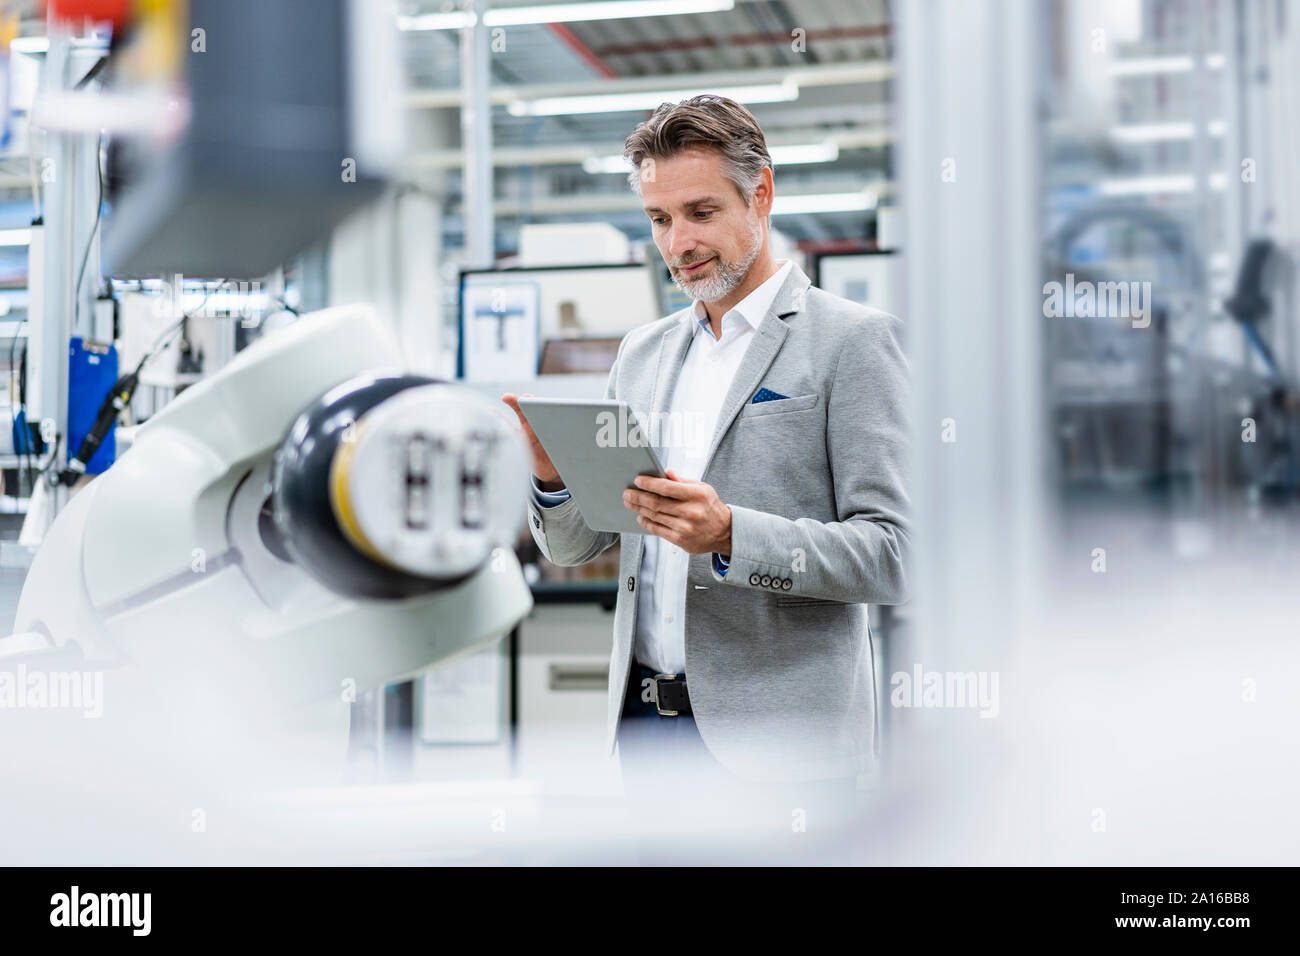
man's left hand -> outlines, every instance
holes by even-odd
[[[666,540],[691,554],[717,553],[728,557],[731,552],[731,512],[729,506],[721,502],[712,486],[701,481],[682,480],[669,468],[666,478],[639,475],[635,480],[636,490],[630,488],[624,492],[624,505],[638,514],[638,523],[650,533]]]

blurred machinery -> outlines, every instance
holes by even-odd
[[[1187,322],[1180,337],[1174,327],[1188,311],[1187,304],[1203,292],[1196,250],[1190,247],[1183,225],[1163,212],[1143,206],[1114,202],[1086,207],[1065,221],[1048,246],[1046,280],[1059,283],[1067,298],[1077,289],[1092,291],[1123,287],[1123,309],[1105,295],[1090,295],[1091,306],[1079,311],[1068,307],[1064,318],[1045,309],[1045,343],[1055,436],[1059,453],[1058,464],[1065,487],[1161,483],[1191,466],[1178,460],[1177,407],[1187,400],[1173,394],[1179,380],[1170,374],[1172,361],[1189,361]],[[1140,304],[1149,314],[1135,319],[1131,284],[1086,263],[1075,264],[1073,249],[1086,235],[1107,231],[1142,249],[1159,281],[1147,283],[1150,297]]]
[[[1064,222],[1049,248],[1047,278],[1066,289],[1102,290],[1092,297],[1091,314],[1047,315],[1045,331],[1058,466],[1065,490],[1144,487],[1151,490],[1187,487],[1201,479],[1286,502],[1300,493],[1300,461],[1296,460],[1300,425],[1300,394],[1273,342],[1286,340],[1288,307],[1277,303],[1291,282],[1287,257],[1273,241],[1259,238],[1246,244],[1232,294],[1221,305],[1240,332],[1245,354],[1229,362],[1209,350],[1204,316],[1213,305],[1201,267],[1203,256],[1188,237],[1188,227],[1175,216],[1149,206],[1115,203],[1087,207]],[[1117,299],[1101,293],[1135,284],[1086,263],[1072,264],[1072,245],[1098,230],[1120,234],[1130,254],[1150,263],[1145,297],[1135,290]],[[1119,300],[1129,303],[1123,314],[1111,314]],[[1135,316],[1133,303],[1140,301],[1147,315]]]
[[[384,190],[403,141],[396,29],[361,0],[286,0],[268,5],[249,0],[51,0],[39,84],[30,108],[29,127],[44,132],[40,179],[33,172],[36,209],[32,225],[28,274],[31,301],[21,359],[22,387],[15,415],[43,475],[64,474],[77,449],[71,446],[68,347],[73,338],[102,347],[132,335],[112,286],[99,276],[135,277],[176,290],[172,319],[181,317],[187,275],[205,283],[262,280]],[[228,361],[234,350],[231,321],[206,351],[192,333],[212,310],[198,304],[196,324],[183,324],[172,355],[181,358],[166,386],[178,391]],[[36,543],[66,497],[57,492],[34,508],[23,539]]]
[[[1282,14],[1286,5],[1254,0],[1224,6],[1152,2],[1106,6],[1070,0],[1048,12],[1054,44],[1042,64],[1044,124],[1043,211],[1047,225],[1042,335],[1057,478],[1067,498],[1132,504],[1153,493],[1198,543],[1210,540],[1204,531],[1222,515],[1225,534],[1261,502],[1294,503],[1300,493],[1295,383],[1300,374],[1300,313],[1296,312],[1297,206],[1295,126],[1278,118],[1294,114],[1296,31]],[[1050,285],[1098,292],[1082,309],[1053,311],[1048,293]],[[1138,324],[1107,307],[1130,299],[1142,291],[1145,311]],[[1091,31],[1108,42],[1092,46],[1070,41]]]
[[[35,335],[27,365],[41,380],[31,391],[49,447],[25,528],[39,544],[19,602],[14,634],[0,640],[0,666],[70,661],[112,674],[120,707],[155,716],[277,715],[319,704],[343,726],[359,694],[498,641],[530,610],[533,600],[510,546],[524,521],[528,453],[505,407],[462,388],[411,373],[390,321],[359,305],[316,312],[235,352],[235,316],[213,313],[206,290],[194,307],[183,306],[183,276],[253,278],[270,274],[383,189],[401,135],[394,25],[362,0],[155,0],[151,2],[59,0],[50,6],[50,48],[32,122],[46,128],[61,174],[46,190],[44,234],[35,245],[32,284],[43,292],[30,316]],[[101,362],[117,350],[96,351],[81,330],[94,317],[81,301],[97,294],[95,264],[103,221],[105,275],[139,277],[176,292],[169,311],[139,283],[120,301],[107,334],[122,347],[122,369],[102,367],[82,434],[73,435],[67,390],[69,341]],[[171,390],[137,429],[129,452],[93,480],[85,480],[141,382]],[[88,68],[74,54],[90,25],[109,30],[106,51]],[[170,356],[148,377],[149,362],[167,348]]]
[[[131,664],[144,682],[188,688],[199,698],[257,710],[331,702],[347,711],[340,688],[369,689],[498,640],[533,606],[510,545],[523,518],[528,469],[526,448],[508,416],[486,399],[452,385],[400,373],[401,351],[387,327],[365,308],[345,308],[319,313],[251,346],[221,372],[192,388],[143,426],[130,453],[73,497],[54,523],[33,563],[18,606],[15,634],[0,641],[0,656],[8,663],[52,657],[99,669]]]
[[[177,273],[245,278],[265,275],[381,192],[399,150],[401,121],[396,97],[378,94],[398,88],[396,32],[357,0],[189,0],[188,4],[156,3],[142,6],[136,27],[115,33],[105,58],[107,75],[130,86],[138,97],[156,96],[178,120],[137,135],[115,137],[109,151],[107,198],[115,209],[105,237],[105,269],[115,276]],[[160,19],[164,29],[149,30]]]
[[[1246,247],[1231,296],[1222,305],[1239,325],[1252,353],[1264,371],[1253,379],[1254,387],[1242,391],[1239,408],[1242,426],[1254,440],[1235,442],[1230,446],[1237,452],[1234,471],[1258,494],[1277,503],[1290,502],[1300,491],[1300,387],[1272,343],[1286,334],[1285,317],[1295,314],[1295,303],[1287,302],[1285,290],[1294,287],[1294,268],[1281,248],[1270,239],[1254,239]]]

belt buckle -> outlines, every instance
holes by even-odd
[[[660,716],[678,716],[679,712],[675,710],[666,710],[661,707],[659,700],[659,687],[658,685],[660,680],[676,680],[676,674],[658,674],[651,678],[651,682],[654,692],[654,701],[657,712]]]

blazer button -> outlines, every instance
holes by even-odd
[[[634,578],[630,576],[628,577],[626,586],[628,591],[634,591]]]
[[[781,589],[786,590],[790,590],[792,586],[792,579],[786,578],[781,580]]]
[[[771,585],[772,579],[770,575],[762,575],[760,582],[761,586],[766,587],[770,587]]]
[[[756,573],[752,573],[749,579],[750,584],[755,586],[759,585],[760,581],[760,576]]]

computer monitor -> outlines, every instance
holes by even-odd
[[[538,374],[543,342],[554,340],[612,339],[617,343],[629,329],[660,319],[655,273],[649,264],[617,264],[466,271],[461,274],[458,374],[466,380],[509,380],[530,378]],[[592,361],[602,346],[592,345],[576,347],[587,354],[581,360]],[[581,358],[570,348],[570,355],[555,362],[577,362]]]
[[[903,280],[901,257],[890,251],[876,252],[824,253],[816,258],[813,280],[816,286],[838,296],[897,315],[901,306],[899,299]]]

